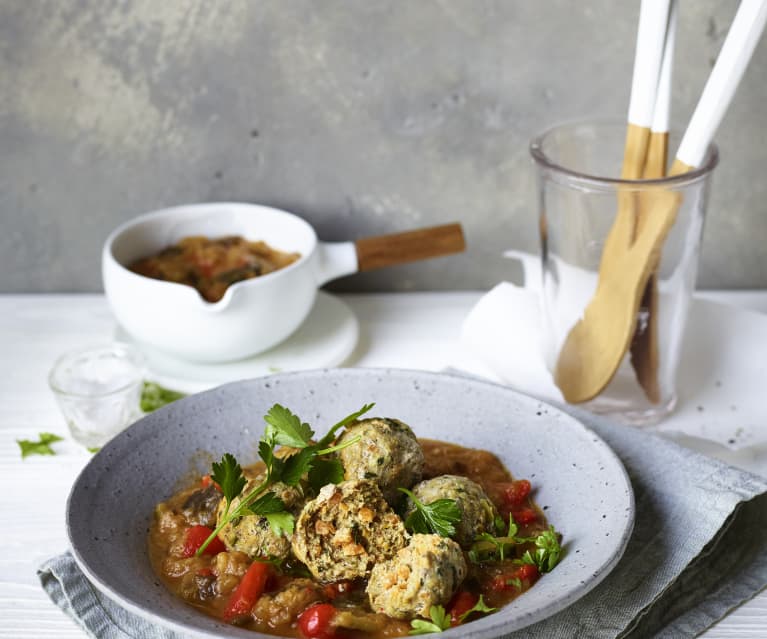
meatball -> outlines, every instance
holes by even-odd
[[[398,552],[393,559],[378,564],[373,568],[366,591],[373,611],[401,619],[417,616],[428,618],[431,606],[447,604],[466,575],[467,569],[464,557],[459,545],[451,539],[432,534],[428,535],[417,534],[412,537],[408,546]]]
[[[424,465],[424,457],[422,449],[410,427],[399,420],[386,418],[372,418],[359,421],[348,428],[339,440],[341,444],[357,436],[362,437],[358,443],[339,451],[339,458],[343,465],[346,479],[372,479],[378,484],[386,500],[393,505],[402,497],[398,487],[410,488],[421,479]]]
[[[284,534],[278,535],[272,530],[266,517],[252,514],[235,518],[222,529],[219,536],[229,550],[235,550],[243,552],[253,558],[265,557],[284,558],[289,555],[291,546],[290,536]],[[269,486],[266,492],[272,492],[284,502],[288,511],[296,515],[303,505],[303,495],[300,489],[278,482]],[[249,481],[242,494],[246,495],[264,480],[261,476]],[[223,498],[218,506],[218,523],[222,519],[225,503]],[[230,511],[240,503],[239,498],[235,498],[232,503]]]
[[[495,521],[498,514],[496,508],[481,486],[469,479],[461,476],[451,475],[442,475],[419,483],[413,489],[413,493],[418,500],[425,504],[429,504],[440,499],[450,499],[455,501],[458,508],[461,512],[461,520],[456,525],[456,532],[453,538],[464,548],[469,548],[478,535],[484,532],[493,533],[495,529]],[[414,510],[413,504],[408,502],[407,516]]]
[[[407,533],[401,520],[392,510],[384,499],[378,486],[371,480],[353,480],[324,486],[315,499],[306,503],[296,523],[292,541],[292,548],[296,557],[306,565],[314,577],[322,581],[334,581],[367,577],[375,564],[390,558],[407,543]]]

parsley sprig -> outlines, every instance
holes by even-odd
[[[487,605],[484,601],[482,593],[479,598],[476,604],[470,609],[459,616],[459,622],[462,623],[473,613],[488,613],[492,612],[496,610],[496,608],[487,606]]]
[[[431,621],[427,621],[422,619],[413,619],[411,622],[412,629],[409,634],[412,635],[417,635],[441,632],[450,628],[451,624],[450,616],[446,612],[443,606],[431,606],[430,611],[430,615]]]
[[[224,511],[217,527],[197,551],[198,557],[228,523],[240,516],[251,514],[265,517],[275,534],[293,534],[294,519],[282,499],[269,489],[273,484],[280,482],[289,486],[296,486],[306,474],[310,486],[316,491],[328,483],[337,483],[343,480],[344,474],[342,464],[336,459],[322,459],[327,455],[357,443],[360,438],[354,437],[340,445],[331,445],[338,430],[357,419],[372,408],[375,404],[368,404],[335,424],[318,443],[311,442],[315,434],[310,426],[285,407],[275,403],[264,418],[266,426],[258,447],[259,455],[266,468],[265,478],[253,489],[242,495],[247,482],[240,465],[231,454],[225,453],[220,463],[214,463],[211,479],[219,485],[225,500]],[[297,449],[295,453],[284,458],[275,454],[277,446],[285,446]],[[239,497],[239,503],[232,508],[233,501]]]
[[[528,548],[522,556],[520,560],[524,563],[535,565],[541,573],[546,572],[550,572],[558,563],[562,553],[562,549],[559,540],[559,536],[552,525],[548,529],[533,539],[536,547],[532,553]]]
[[[431,606],[429,612],[431,621],[420,619],[413,619],[411,622],[411,628],[410,635],[417,635],[443,632],[451,627],[451,616],[442,605],[437,606]],[[463,623],[472,613],[490,613],[497,609],[493,607],[490,607],[485,603],[482,595],[480,595],[478,601],[473,607],[462,614],[458,619],[458,623]]]
[[[558,534],[551,524],[548,529],[533,537],[524,537],[518,536],[518,526],[510,513],[507,533],[503,536],[495,537],[487,533],[482,533],[477,537],[468,554],[470,560],[475,563],[480,563],[486,561],[503,561],[521,545],[533,543],[536,548],[526,550],[519,559],[514,560],[518,563],[535,565],[541,573],[551,571],[559,561],[562,551]]]
[[[63,440],[63,438],[55,434],[46,432],[40,432],[38,441],[33,441],[24,439],[16,440],[20,448],[22,460],[31,455],[56,455],[55,451],[51,448],[50,444]]]
[[[424,504],[416,498],[412,492],[404,488],[397,489],[408,496],[416,508],[407,518],[404,523],[407,530],[412,533],[435,534],[445,537],[452,537],[456,532],[455,524],[459,523],[461,519],[461,512],[454,499],[439,499],[428,504]]]

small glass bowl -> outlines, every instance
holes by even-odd
[[[144,359],[137,350],[127,344],[113,343],[106,345],[89,346],[66,353],[57,360],[49,374],[48,381],[74,439],[88,448],[101,447],[110,439],[142,415],[140,408],[140,399],[144,376]]]

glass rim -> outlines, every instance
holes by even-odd
[[[74,349],[64,353],[58,357],[49,372],[48,377],[48,384],[51,391],[62,397],[67,397],[75,399],[99,399],[123,393],[135,386],[143,383],[145,362],[139,351],[130,345],[122,342],[112,342],[114,343],[93,344]],[[117,388],[99,393],[89,393],[75,392],[65,389],[58,379],[60,368],[69,361],[88,352],[97,353],[107,351],[121,351],[120,356],[133,365],[137,373],[136,378],[123,384]]]
[[[634,188],[655,187],[659,186],[672,187],[683,187],[703,179],[709,175],[718,164],[719,160],[719,153],[717,145],[713,142],[709,144],[702,165],[682,174],[659,178],[630,180],[617,177],[598,176],[575,170],[552,160],[543,150],[543,144],[546,138],[555,132],[584,125],[599,126],[627,126],[627,122],[614,119],[605,118],[603,119],[588,119],[565,122],[549,127],[531,139],[529,146],[529,152],[537,164],[567,177],[570,181],[595,188],[608,188],[612,189],[618,186],[625,186]],[[676,133],[672,129],[671,134]]]

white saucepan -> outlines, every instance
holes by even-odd
[[[108,302],[119,323],[134,339],[184,359],[203,362],[223,362],[247,357],[266,350],[284,340],[299,327],[312,308],[318,288],[330,280],[353,273],[462,251],[465,247],[461,225],[454,224],[349,242],[329,243],[319,241],[313,228],[301,218],[287,212],[264,206],[239,203],[207,203],[168,208],[141,215],[121,225],[108,236],[102,252],[102,276]],[[190,286],[149,278],[130,271],[127,266],[140,258],[154,254],[186,237],[195,235],[214,237],[240,235],[250,240],[262,240],[277,250],[300,253],[300,260],[266,275],[232,284],[218,303],[207,302]]]

